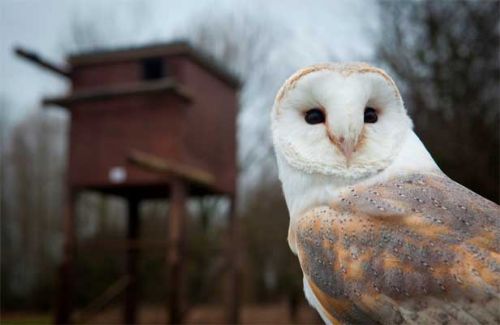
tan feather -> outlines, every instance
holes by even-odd
[[[414,175],[394,178],[385,182],[363,187],[355,186],[341,193],[339,200],[328,206],[318,207],[304,214],[291,228],[289,234],[290,243],[296,247],[302,269],[314,294],[333,323],[438,323],[487,324],[500,323],[500,211],[499,206],[483,198],[444,176],[431,174],[425,175]]]

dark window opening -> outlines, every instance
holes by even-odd
[[[164,65],[163,59],[159,57],[153,57],[155,58],[150,58],[144,59],[142,62],[143,74],[143,79],[148,80],[159,79],[165,76]]]

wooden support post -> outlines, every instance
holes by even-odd
[[[168,233],[167,262],[168,307],[169,321],[172,325],[182,323],[183,299],[182,300],[183,288],[183,274],[184,270],[183,265],[184,260],[185,232],[185,210],[187,191],[185,182],[180,178],[174,178],[171,183],[170,194],[170,209],[168,219]]]
[[[75,211],[76,192],[72,189],[68,189],[66,193],[63,221],[63,252],[62,261],[59,269],[58,292],[56,306],[55,324],[70,324],[72,321],[71,317],[73,305],[73,289],[75,252],[76,244]]]
[[[230,324],[236,324],[240,321],[239,317],[240,303],[241,269],[239,230],[239,221],[236,215],[235,198],[231,196],[228,225],[227,257],[229,266],[228,278],[227,295],[226,299],[227,299],[226,321]]]
[[[125,324],[137,324],[137,311],[138,275],[138,270],[139,248],[137,244],[137,241],[139,237],[140,229],[139,200],[134,197],[128,199],[128,225],[126,243],[126,274],[129,281],[125,293],[125,299],[123,319]]]
[[[70,79],[71,73],[67,68],[61,67],[42,58],[34,52],[21,48],[15,48],[15,53],[19,56],[55,73]]]

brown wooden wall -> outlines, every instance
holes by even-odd
[[[72,79],[73,89],[78,90],[95,88],[99,88],[103,86],[107,86],[115,84],[122,84],[140,81],[141,69],[139,62],[135,61],[120,61],[122,62],[109,63],[86,65],[81,67],[77,66],[72,69]]]
[[[69,181],[72,186],[97,188],[143,186],[165,184],[164,178],[142,171],[126,164],[126,157],[132,148],[202,169],[215,175],[217,180],[216,189],[221,192],[234,193],[236,177],[236,128],[237,96],[234,89],[196,63],[189,60],[187,56],[177,55],[163,59],[167,62],[166,68],[178,82],[189,90],[193,97],[188,101],[170,92],[117,97],[110,99],[80,102],[71,106]],[[101,88],[114,84],[142,82],[142,67],[139,60],[87,65],[73,68],[74,90]],[[115,166],[127,167],[127,180],[121,184],[112,184],[109,179],[110,169]]]
[[[144,81],[142,80],[143,73],[141,60],[121,60],[114,62],[107,62],[81,65],[73,67],[71,74],[73,89],[77,90],[97,88],[104,86],[135,83]],[[175,77],[178,73],[178,67],[181,60],[179,56],[162,57],[166,70],[170,76]]]
[[[237,95],[234,90],[222,81],[193,62],[186,60],[182,63],[179,79],[182,84],[188,85],[195,96],[187,113],[187,121],[190,132],[186,132],[185,144],[193,158],[193,164],[199,164],[199,168],[206,165],[209,170],[216,174],[221,185],[226,191],[234,192],[237,172],[236,167],[236,123],[238,103]]]

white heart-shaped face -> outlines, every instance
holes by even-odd
[[[317,65],[301,70],[288,79],[278,94],[272,112],[272,129],[275,148],[285,159],[289,165],[306,173],[316,173],[353,179],[366,177],[378,173],[390,164],[400,150],[403,137],[413,126],[407,114],[397,88],[392,80],[381,70],[365,64],[351,63]],[[310,113],[314,109],[319,109],[320,113]]]

